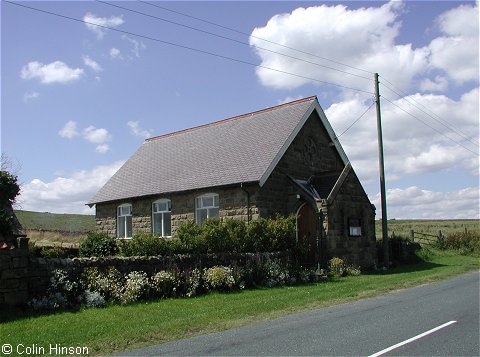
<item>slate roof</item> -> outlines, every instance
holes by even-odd
[[[249,182],[258,182],[262,185],[314,109],[321,112],[322,122],[326,120],[315,96],[303,99],[213,123],[180,131],[146,140],[134,154],[93,197],[88,204],[93,204],[136,197]],[[333,135],[333,131],[327,121],[327,130]]]

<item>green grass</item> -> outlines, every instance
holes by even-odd
[[[48,344],[60,344],[64,346],[87,346],[91,355],[102,355],[230,328],[285,315],[294,312],[355,300],[425,283],[436,281],[479,268],[479,258],[472,256],[461,256],[451,252],[432,251],[423,254],[428,260],[418,264],[398,267],[385,272],[374,272],[355,277],[337,278],[327,282],[302,286],[252,290],[235,293],[221,294],[209,294],[201,297],[189,299],[171,299],[125,306],[112,306],[101,309],[91,309],[40,316],[13,316],[11,312],[4,314],[4,322],[0,324],[1,343],[44,346],[48,355]]]
[[[469,231],[480,231],[480,220],[468,219],[463,220],[459,219],[460,220],[388,220],[388,235],[391,236],[393,232],[398,236],[409,237],[411,228],[416,232],[437,235],[440,229],[443,235],[459,232],[464,232],[466,228]],[[381,221],[377,219],[375,228],[377,239],[382,238]]]
[[[95,216],[91,215],[69,214],[57,214],[45,212],[39,212],[16,210],[15,213],[19,221],[22,225],[24,229],[39,231],[49,231],[73,233],[85,233],[95,230]]]

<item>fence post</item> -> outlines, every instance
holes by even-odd
[[[443,231],[439,230],[438,235],[438,240],[441,241],[443,240],[443,237],[442,232]]]
[[[410,231],[410,238],[413,243],[414,241],[414,231],[412,228]]]

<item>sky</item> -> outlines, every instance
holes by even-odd
[[[378,219],[381,215],[376,116],[374,101],[374,73],[379,73],[387,195],[388,219],[479,218],[479,9],[476,1],[331,1],[309,2],[269,1],[259,2],[225,1],[163,2],[39,1],[11,3],[1,0],[1,151],[22,185],[16,208],[43,212],[95,214],[86,204],[95,193],[148,138],[262,109],[300,98],[316,95],[377,212]]]

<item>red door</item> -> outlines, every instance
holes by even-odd
[[[301,264],[305,266],[315,266],[316,259],[317,243],[317,216],[315,211],[309,204],[305,204],[298,209],[297,218],[297,237],[299,242],[303,243],[304,248],[305,248],[303,256],[299,258]]]

